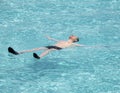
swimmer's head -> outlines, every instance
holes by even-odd
[[[80,39],[76,36],[72,35],[68,38],[74,42],[78,42],[79,40]]]

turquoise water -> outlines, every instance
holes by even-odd
[[[0,93],[120,93],[120,1],[118,0],[0,0]],[[31,49],[37,47],[54,44],[55,42],[47,40],[44,35],[48,35],[57,39],[67,40],[69,35],[72,34],[79,36],[80,40],[79,44],[84,44],[91,47],[80,47],[64,49],[60,51],[56,51],[51,53],[45,57],[39,60],[37,60],[32,57],[32,53],[29,53],[17,56],[8,53],[7,48],[11,46],[18,51],[27,49]],[[35,53],[42,53],[39,51]],[[108,47],[102,47],[106,45]],[[92,47],[93,46],[99,46],[97,47]]]

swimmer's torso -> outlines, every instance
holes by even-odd
[[[66,48],[72,45],[72,43],[67,41],[61,41],[57,43],[54,45],[61,48]]]

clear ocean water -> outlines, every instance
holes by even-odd
[[[120,93],[120,0],[0,0],[0,93]],[[45,57],[39,60],[37,60],[32,57],[32,53],[28,53],[21,55],[16,56],[8,53],[7,48],[10,46],[19,51],[53,44],[56,43],[45,38],[45,35],[48,35],[57,39],[63,40],[67,40],[69,35],[72,34],[79,36],[80,40],[79,44],[84,44],[90,47],[76,47],[72,48],[64,49],[60,51],[56,51],[51,53]],[[39,51],[35,53],[40,53],[43,51]],[[97,45],[99,47],[93,47]]]

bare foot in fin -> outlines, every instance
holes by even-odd
[[[35,53],[33,53],[33,57],[39,59],[41,58]]]
[[[15,55],[16,55],[20,54],[12,48],[10,47],[8,47],[8,52],[9,52]]]

